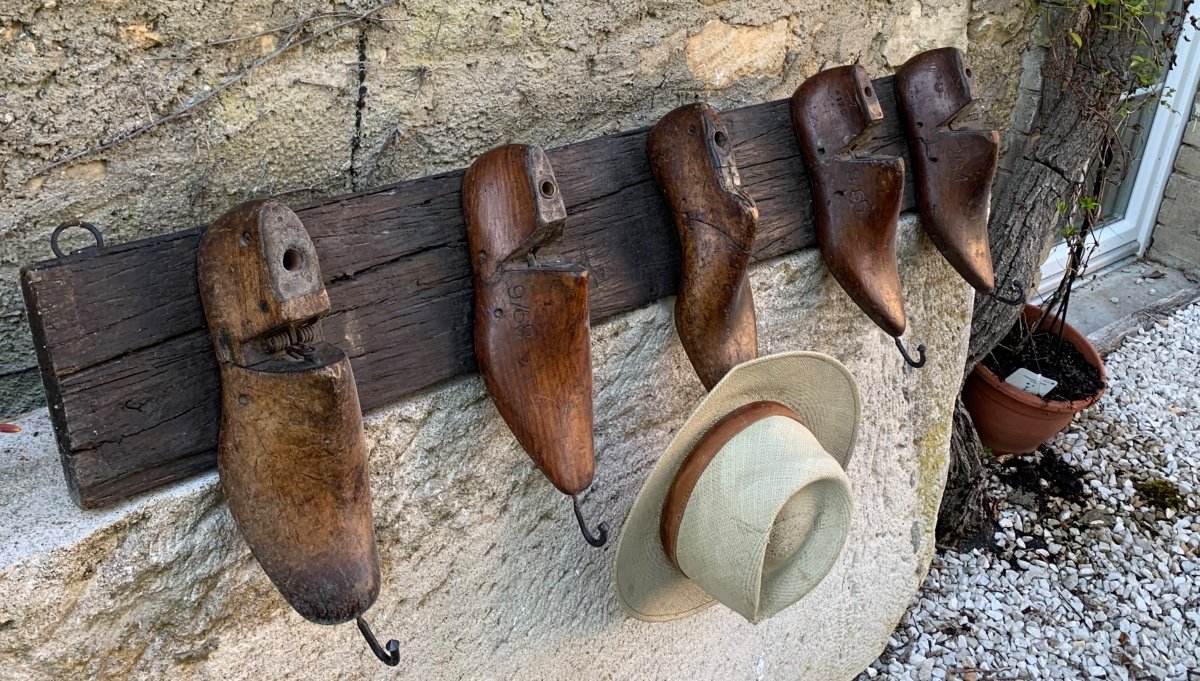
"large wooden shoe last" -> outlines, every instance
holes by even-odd
[[[889,335],[899,338],[905,330],[906,319],[898,271],[895,240],[904,181],[903,159],[873,155],[868,147],[884,115],[865,71],[861,66],[840,66],[820,72],[802,83],[790,100],[793,125],[813,183],[816,230],[821,256],[835,279],[860,308]]]
[[[474,276],[475,304],[474,312],[475,348],[484,382],[502,417],[535,464],[558,490],[574,498],[591,485],[594,474],[593,413],[587,270],[558,254],[566,212],[550,162],[539,147],[513,144],[496,148],[477,158],[463,177],[462,200]],[[607,537],[602,525],[601,539],[592,545],[602,545]],[[576,500],[576,514],[587,538]]]
[[[675,306],[675,322],[682,345],[706,389],[712,389],[732,367],[757,357],[757,336],[753,298],[747,274],[759,213],[752,199],[743,191],[728,131],[711,105],[700,103],[677,108],[659,120],[650,134],[648,147],[653,173],[671,209],[683,249],[682,278]]]
[[[218,463],[221,485],[235,521],[258,563],[289,604],[303,617],[318,624],[336,624],[355,619],[367,635],[361,615],[374,604],[381,586],[360,407],[350,363],[344,353],[322,337],[320,320],[330,309],[313,245],[297,215],[276,201],[251,201],[228,212],[206,231],[200,243],[197,261],[200,292],[220,372],[221,414]],[[368,635],[373,651],[391,665],[374,640]],[[393,657],[399,644],[388,642]]]
[[[988,238],[991,191],[997,168],[1000,138],[997,131],[969,128],[963,119],[973,110],[973,75],[960,50],[949,47],[921,53],[911,58],[897,70],[895,78],[898,102],[914,161],[921,224],[942,255],[971,286],[981,293],[990,294],[996,289]]]

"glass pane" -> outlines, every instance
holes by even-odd
[[[1118,148],[1128,150],[1128,156],[1115,157],[1109,170],[1102,199],[1101,224],[1123,219],[1146,146],[1149,130],[1157,110],[1158,88],[1130,99],[1131,106],[1142,106],[1127,121],[1120,135],[1121,143]]]

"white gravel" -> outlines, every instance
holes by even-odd
[[[1079,417],[1049,447],[1082,472],[1087,491],[1074,503],[1053,496],[1040,508],[1034,494],[996,482],[1001,512],[998,554],[979,549],[966,553],[940,553],[915,604],[899,625],[882,657],[859,679],[1200,679],[1200,422],[1200,306],[1195,305],[1131,338],[1106,360],[1110,388],[1098,405]],[[1186,502],[1180,512],[1151,507],[1134,485],[1159,478],[1173,482]]]

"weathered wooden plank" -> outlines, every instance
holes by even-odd
[[[94,257],[96,249],[88,249],[67,259],[42,263],[26,268],[24,277],[38,293],[39,306],[37,310],[42,323],[52,369],[56,375],[67,375],[126,353],[203,326],[204,321],[195,281],[195,253],[200,230],[194,229],[104,249],[102,256]]]
[[[199,228],[32,265],[23,270],[22,283],[69,486],[76,501],[87,508],[104,505],[213,466],[218,424],[217,375],[195,281],[195,257]],[[323,328],[351,357],[364,410],[370,410],[445,379],[475,370],[471,331],[471,279],[459,193],[462,171],[409,181],[296,209],[315,243],[333,309]],[[589,266],[591,318],[596,322],[674,293],[679,276],[679,246],[672,221],[653,181],[646,152],[647,128],[548,150],[569,213],[563,241],[570,258]],[[786,99],[722,113],[730,129],[744,186],[761,211],[754,257],[763,260],[814,244],[811,199],[806,172],[791,127]],[[896,119],[891,77],[875,81],[887,118],[877,146],[879,152],[908,156]],[[914,206],[911,183],[906,188],[905,209]]]

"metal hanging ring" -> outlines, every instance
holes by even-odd
[[[1012,306],[1023,305],[1026,301],[1025,288],[1017,279],[1010,282],[1009,287],[1013,289],[1016,293],[1015,297],[1011,298],[1006,298],[999,295],[994,291],[990,294],[993,299],[1002,304]]]
[[[920,368],[924,366],[926,362],[926,347],[922,344],[917,345],[918,360],[914,360],[908,352],[899,337],[895,337],[895,344],[902,355],[907,365],[914,368]]]
[[[607,522],[601,522],[598,527],[599,537],[593,536],[589,530],[580,508],[578,497],[575,495],[571,495],[573,503],[573,510],[581,531],[587,543],[594,547],[603,547],[607,542],[608,538],[609,526]]]
[[[360,614],[356,619],[357,626],[371,649],[378,659],[386,665],[393,667],[398,665],[400,660],[399,651],[399,643],[396,639],[389,640],[386,644],[386,651],[379,644],[369,626]]]
[[[50,242],[52,250],[57,258],[64,258],[65,256],[59,245],[58,240],[62,232],[71,227],[79,227],[84,229],[91,233],[96,242],[96,247],[104,247],[104,241],[102,233],[93,224],[79,220],[73,220],[62,223],[55,228],[50,237]]]

